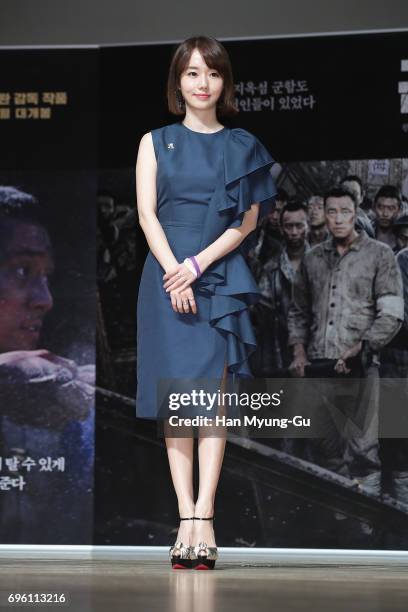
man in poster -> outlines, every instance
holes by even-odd
[[[254,373],[258,376],[271,376],[271,370],[285,368],[289,366],[291,359],[288,343],[287,316],[291,300],[293,282],[297,269],[304,254],[310,248],[306,238],[308,228],[307,213],[306,207],[300,201],[291,201],[283,207],[280,217],[280,226],[284,242],[281,252],[271,257],[264,266],[258,282],[260,291],[262,296],[258,308],[254,308],[258,319],[262,321],[257,339],[258,345],[262,354],[262,367]]]
[[[288,317],[289,345],[293,347],[293,361],[290,367],[297,376],[304,376],[305,365],[327,359],[335,360],[333,375],[345,375],[350,373],[346,360],[365,354],[363,366],[364,374],[359,395],[370,412],[370,420],[362,435],[357,438],[349,437],[344,440],[334,424],[328,427],[326,437],[316,442],[320,463],[347,477],[372,486],[375,491],[379,491],[380,469],[378,434],[378,352],[397,334],[403,319],[403,304],[401,275],[392,251],[388,246],[368,237],[364,231],[357,232],[355,228],[357,209],[354,193],[337,187],[325,195],[325,209],[327,225],[332,238],[305,254],[294,281],[293,300]]]
[[[93,406],[94,367],[78,365],[45,349],[37,350],[44,319],[54,305],[49,284],[54,266],[52,247],[42,210],[33,196],[11,187],[0,187],[0,382],[1,394],[0,431],[0,538],[2,542],[69,543],[86,541],[86,533],[90,531],[86,511],[81,515],[79,502],[89,509],[91,486],[93,442]],[[77,494],[78,508],[71,503]]]
[[[378,191],[375,197],[374,204],[375,218],[373,222],[373,227],[376,239],[384,243],[389,245],[392,249],[396,249],[397,245],[396,236],[394,232],[393,225],[400,214],[401,208],[401,197],[397,188],[391,185],[383,185]]]

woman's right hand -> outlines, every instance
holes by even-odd
[[[191,312],[196,315],[197,311],[197,306],[191,286],[183,290],[176,289],[169,291],[173,310],[178,313],[187,313]]]

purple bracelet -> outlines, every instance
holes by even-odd
[[[190,256],[188,259],[192,260],[190,261],[192,262],[197,274],[197,278],[201,276],[201,271],[197,262],[195,256]]]

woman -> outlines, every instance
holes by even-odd
[[[136,413],[138,417],[163,420],[167,426],[165,438],[171,474],[178,501],[180,524],[176,544],[169,550],[173,568],[212,569],[218,556],[212,524],[214,501],[226,443],[225,431],[218,428],[217,435],[206,435],[202,427],[199,431],[198,452],[200,479],[198,497],[194,502],[193,483],[193,436],[181,437],[168,426],[169,413],[158,407],[156,391],[159,379],[218,379],[223,383],[232,375],[240,377],[251,376],[247,358],[256,346],[247,307],[259,299],[258,289],[239,249],[245,239],[256,227],[261,202],[263,217],[277,192],[269,171],[274,161],[257,138],[244,129],[228,129],[218,119],[236,114],[231,66],[225,49],[216,39],[201,36],[188,39],[177,47],[170,66],[167,89],[168,106],[171,112],[184,117],[182,121],[153,130],[141,138],[136,167],[137,196],[139,220],[150,248],[143,270],[138,297],[137,373],[138,384]]]

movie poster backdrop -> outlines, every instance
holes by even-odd
[[[96,243],[95,211],[97,184],[97,50],[91,49],[35,49],[1,50],[2,74],[0,83],[0,129],[1,139],[0,188],[0,542],[14,544],[92,544],[93,529],[96,285],[95,279]]]

